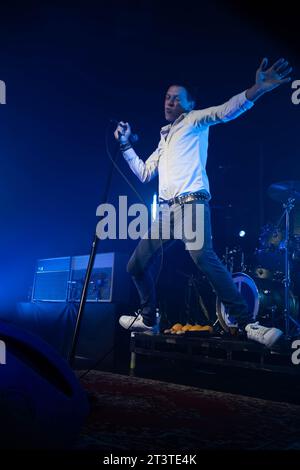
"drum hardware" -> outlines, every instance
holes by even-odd
[[[292,238],[292,261],[296,263],[298,263],[300,260],[300,239],[299,235],[294,235]]]
[[[255,321],[258,313],[259,307],[259,299],[258,290],[256,285],[252,278],[248,275],[244,273],[239,272],[232,274],[233,281],[239,291],[243,296],[248,304],[249,312],[251,312],[253,322]],[[235,322],[229,315],[227,311],[225,306],[217,296],[216,301],[216,310],[217,320],[220,324],[224,330],[230,333],[232,328],[237,328],[238,325]]]
[[[256,268],[254,272],[254,276],[259,278],[262,279],[273,279],[273,272],[268,269],[259,266],[259,267]]]
[[[263,279],[271,279],[275,281],[283,282],[284,274],[284,261],[285,241],[284,243],[285,234],[280,225],[281,217],[276,225],[270,223],[262,227],[262,229],[259,238],[259,248],[256,249],[254,255],[254,266],[252,269],[252,276]]]
[[[222,258],[223,262],[227,268],[230,273],[237,272],[237,271],[242,272],[246,271],[245,258],[244,252],[243,251],[240,246],[234,247],[230,249],[227,245],[225,251],[225,253]]]
[[[184,273],[180,270],[176,270],[176,272],[187,279],[187,285],[185,293],[185,307],[184,318],[180,319],[184,323],[189,323],[193,324],[196,320],[197,321],[199,316],[204,318],[210,323],[210,318],[208,310],[203,298],[201,294],[202,289],[201,289],[203,281],[205,284],[205,289],[207,288],[206,283],[207,283],[205,275],[200,276],[198,272],[197,275]]]
[[[300,332],[300,325],[291,315],[290,301],[291,289],[291,275],[290,268],[291,248],[290,225],[290,214],[296,203],[300,201],[300,181],[284,181],[286,182],[274,183],[268,189],[268,194],[271,199],[282,203],[283,211],[278,226],[284,219],[285,225],[285,236],[283,241],[282,248],[284,251],[284,277],[283,281],[284,285],[284,301],[285,338],[291,339],[291,331],[290,333],[291,322],[297,327],[297,331]]]
[[[289,340],[292,336],[292,327],[299,335],[300,325],[298,321],[299,311],[298,299],[293,293],[291,287],[291,266],[295,272],[295,264],[300,261],[300,237],[291,237],[290,230],[290,214],[296,204],[300,202],[300,181],[288,181],[272,184],[268,190],[269,197],[282,203],[283,211],[276,225],[266,225],[259,240],[261,248],[255,251],[256,261],[255,268],[247,272],[251,275],[246,274],[245,264],[241,263],[244,267],[243,272],[234,272],[237,250],[226,248],[226,253],[223,260],[227,268],[231,273],[238,289],[245,298],[254,321],[261,320],[265,326],[276,326],[284,330],[285,336]],[[237,326],[229,317],[224,306],[217,297],[216,308],[217,320],[224,330],[230,332],[231,328]]]
[[[262,322],[264,326],[284,328],[285,293],[284,284],[267,279],[253,278],[249,274],[239,272],[232,275],[233,281],[239,291],[243,296],[248,306],[253,322],[258,321]],[[231,333],[233,328],[237,328],[235,321],[229,316],[223,304],[217,296],[216,307],[217,320],[214,326],[219,322],[221,326],[226,332]],[[290,313],[292,317],[297,317],[299,307],[298,302],[298,298],[290,291],[289,301]]]
[[[262,233],[260,234],[259,241],[261,249],[269,250],[278,248],[284,238],[284,232],[280,229],[279,225],[281,221],[280,219],[279,222],[275,225],[272,224],[268,224],[262,227]]]

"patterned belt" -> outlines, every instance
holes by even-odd
[[[168,204],[168,206],[171,206],[175,204],[180,204],[180,205],[191,202],[197,200],[199,200],[204,201],[209,199],[209,195],[207,193],[201,192],[193,192],[195,193],[191,193],[184,195],[180,195],[175,197],[168,200],[159,199],[159,205],[166,204]]]

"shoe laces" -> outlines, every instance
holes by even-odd
[[[140,319],[142,319],[142,316],[140,312],[139,314],[139,310],[138,312],[134,312],[134,322]]]
[[[253,335],[258,336],[262,336],[270,329],[259,324],[259,322],[256,322],[251,325],[251,331]]]

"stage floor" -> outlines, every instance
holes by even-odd
[[[291,341],[281,340],[277,342],[271,350],[262,345],[252,341],[239,339],[235,337],[223,337],[208,335],[196,332],[189,332],[183,335],[162,334],[156,335],[151,335],[143,333],[131,333],[130,350],[131,348],[131,367],[134,371],[136,355],[143,355],[176,359],[186,360],[190,362],[200,362],[204,364],[214,364],[233,367],[240,367],[250,369],[271,371],[295,375],[300,375],[300,365],[293,364],[292,359],[293,351]]]
[[[291,358],[293,351],[290,342],[283,340],[271,350],[253,341],[243,341],[233,337],[223,338],[211,336],[207,337],[195,337],[159,334],[160,335],[150,335],[143,333],[132,333],[130,343],[131,353],[130,374],[134,376],[161,380],[171,383],[190,385],[203,388],[271,400],[300,404],[300,365],[294,365]]]
[[[162,381],[96,371],[92,371],[80,381],[91,396],[91,413],[83,429],[78,445],[78,449],[105,451],[114,453],[127,450],[133,454],[140,453],[197,453],[198,464],[203,461],[203,450],[235,450],[233,457],[237,457],[236,451],[247,450],[299,450],[300,405],[269,401],[241,395],[169,383]]]

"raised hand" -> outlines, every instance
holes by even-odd
[[[279,86],[292,80],[288,75],[292,72],[292,68],[288,61],[283,58],[276,61],[272,66],[268,67],[268,59],[264,58],[256,72],[256,84],[262,92],[266,92],[270,91]]]

